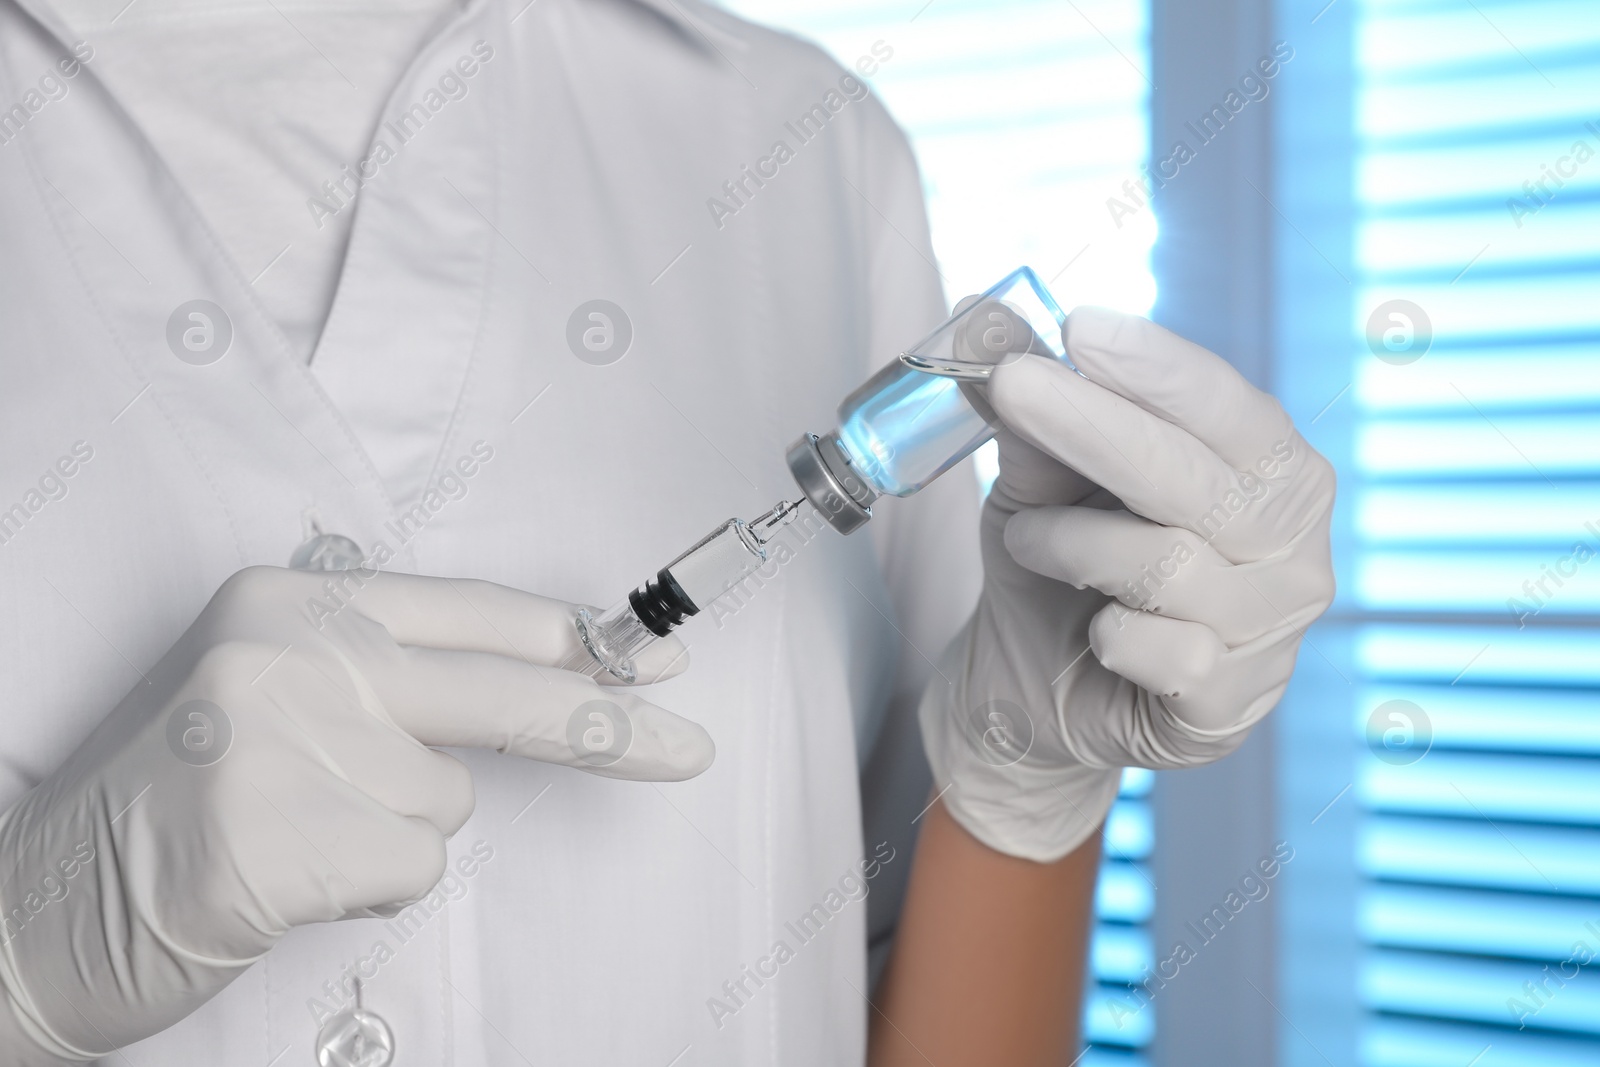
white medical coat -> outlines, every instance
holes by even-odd
[[[842,395],[943,316],[915,165],[904,138],[874,99],[852,100],[840,68],[813,47],[684,0],[475,0],[419,54],[389,101],[385,122],[410,112],[416,132],[368,171],[336,300],[309,367],[291,352],[158,154],[96,77],[92,58],[62,80],[74,44],[37,0],[0,1],[0,658],[0,805],[50,773],[180,634],[224,578],[245,564],[286,564],[312,510],[326,529],[395,553],[390,569],[482,578],[574,601],[608,604],[725,516],[754,514],[794,491],[781,457],[797,433],[825,430]],[[715,766],[688,784],[627,784],[486,752],[463,753],[477,780],[477,812],[451,843],[452,874],[404,927],[362,920],[299,929],[200,1011],[169,1031],[125,1050],[126,1063],[260,1067],[311,1062],[318,1021],[362,974],[365,1002],[394,1028],[397,1064],[850,1064],[863,1056],[868,912],[910,868],[905,836],[924,801],[911,708],[927,669],[976,596],[975,490],[959,471],[910,501],[884,501],[868,535],[818,534],[728,618],[697,618],[686,630],[694,667],[652,698],[707,725],[719,748]],[[619,363],[591,366],[568,350],[568,321],[580,304],[600,297],[625,309],[635,337]],[[222,307],[234,333],[226,356],[205,366],[178,359],[167,337],[173,310],[198,298]],[[840,880],[892,838],[898,846],[861,903]],[[469,55],[481,59],[459,100],[437,93],[441,76]],[[475,453],[471,478],[448,476]]]

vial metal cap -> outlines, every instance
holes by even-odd
[[[878,495],[852,468],[835,433],[831,432],[823,437],[807,433],[795,441],[788,450],[786,458],[790,470],[802,492],[826,521],[841,534],[848,534],[866,524],[871,518],[870,504]]]

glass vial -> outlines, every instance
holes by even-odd
[[[871,518],[871,503],[880,495],[908,496],[918,491],[994,436],[993,413],[983,396],[982,386],[997,365],[1025,354],[1038,354],[1070,363],[1060,339],[1066,315],[1031,268],[1016,269],[846,397],[839,407],[837,428],[822,436],[806,434],[790,448],[787,459],[798,484],[823,516],[841,533],[851,533]]]

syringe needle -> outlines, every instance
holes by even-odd
[[[750,521],[749,526],[759,544],[764,545],[771,541],[778,530],[795,518],[804,500],[782,502],[764,514]]]

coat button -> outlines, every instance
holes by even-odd
[[[359,544],[339,534],[318,533],[301,544],[293,553],[288,564],[291,568],[310,571],[340,571],[360,568],[364,564]]]
[[[325,1023],[317,1037],[317,1061],[320,1067],[387,1067],[393,1058],[394,1048],[393,1035],[385,1021],[374,1012],[360,1007],[340,1012]]]

